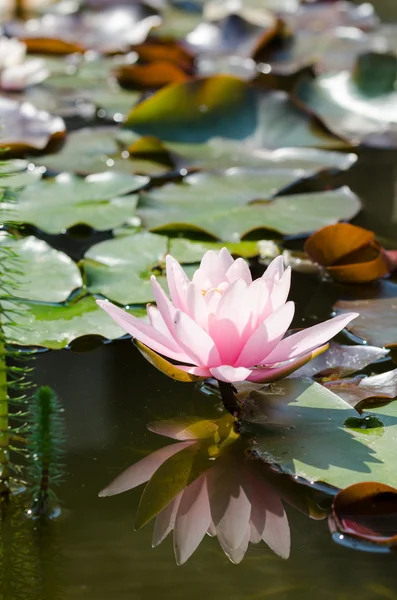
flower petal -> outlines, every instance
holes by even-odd
[[[166,255],[166,273],[168,286],[171,299],[174,307],[185,311],[186,306],[185,293],[186,287],[190,280],[177,260],[170,255]]]
[[[272,310],[274,311],[285,304],[287,300],[289,294],[291,283],[291,267],[288,267],[284,272],[279,281],[274,287],[270,295]]]
[[[240,279],[244,280],[247,285],[250,285],[252,282],[252,278],[250,270],[248,265],[246,261],[242,258],[238,258],[229,268],[226,273],[226,280],[232,283],[237,280]]]
[[[281,278],[284,272],[284,261],[282,255],[280,255],[273,259],[268,266],[261,278],[263,280],[277,283]]]
[[[247,550],[250,539],[250,535],[251,531],[249,524],[243,538],[240,544],[237,548],[233,549],[227,546],[223,540],[219,539],[222,548],[224,552],[231,562],[235,564],[239,564],[243,559]]]
[[[267,355],[271,353],[288,329],[293,319],[295,307],[293,302],[288,302],[282,306],[268,317],[253,333],[246,343],[240,355],[235,363],[236,366],[252,367],[263,362]]]
[[[210,377],[211,375],[210,369],[205,367],[201,367],[186,365],[178,365],[178,369],[185,371],[187,373],[200,377]]]
[[[152,543],[153,548],[159,545],[168,535],[173,528],[174,528],[175,520],[179,506],[182,496],[182,491],[157,515],[153,532]]]
[[[151,282],[153,293],[156,303],[158,309],[172,337],[173,334],[173,322],[175,311],[176,310],[160,285],[157,281],[155,276],[151,276]]]
[[[209,311],[206,303],[201,292],[193,282],[191,282],[187,285],[186,294],[186,312],[197,324],[206,329],[208,325],[208,315]]]
[[[199,325],[184,312],[177,310],[174,318],[175,336],[177,341],[181,347],[188,355],[192,357],[194,363],[198,366],[220,365],[220,357],[213,340]]]
[[[200,270],[208,279],[211,283],[211,287],[216,287],[221,283],[227,281],[226,273],[229,268],[233,265],[234,261],[232,257],[226,248],[222,248],[219,253],[211,250],[206,252],[203,257],[200,266]]]
[[[190,362],[190,358],[185,352],[180,349],[176,350],[178,347],[175,342],[171,343],[170,339],[164,335],[159,331],[150,325],[114,305],[110,301],[97,300],[96,302],[102,309],[106,311],[113,320],[128,333],[155,351],[168,357],[183,362]]]
[[[252,374],[252,370],[243,367],[239,367],[235,368],[231,366],[227,365],[222,365],[222,366],[210,368],[210,372],[213,377],[218,380],[231,383],[234,382],[243,381]]]
[[[232,550],[238,548],[242,542],[248,528],[251,509],[251,505],[245,493],[239,482],[238,475],[229,463],[224,466],[218,465],[207,474],[208,488],[211,510],[212,520],[216,528],[218,538],[221,544]]]
[[[194,441],[187,441],[176,443],[162,448],[150,454],[124,471],[119,475],[105,488],[99,494],[100,497],[112,496],[134,488],[148,481],[162,464],[173,455],[194,443]]]
[[[174,530],[174,549],[177,565],[184,564],[196,549],[202,540],[209,528],[211,523],[211,516],[206,477],[203,475],[191,484],[184,490],[175,521]]]
[[[347,313],[335,317],[327,321],[298,332],[282,340],[270,354],[266,358],[266,364],[282,362],[305,354],[327,342],[343,329],[350,321],[358,316],[358,313]]]

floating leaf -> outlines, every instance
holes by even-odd
[[[93,339],[115,339],[125,335],[124,331],[111,320],[97,305],[94,298],[89,295],[79,300],[71,301],[63,305],[25,302],[18,303],[18,309],[22,312],[18,317],[18,328],[13,327],[10,338],[15,339],[18,333],[18,345],[31,347],[36,346],[51,349],[59,349],[67,347],[73,342],[87,336]],[[129,311],[136,316],[142,316],[146,312],[138,309]],[[4,326],[5,336],[9,335],[7,326]]]
[[[390,282],[381,281],[375,285],[363,289],[359,292],[355,290],[356,299],[339,300],[334,307],[337,313],[356,311],[360,315],[351,323],[346,328],[355,335],[370,344],[378,346],[392,346],[397,344],[397,323],[396,319],[397,311],[397,285]]]
[[[122,305],[144,303],[154,300],[150,282],[150,277],[157,268],[162,265],[168,248],[168,239],[164,236],[156,235],[147,232],[143,232],[102,242],[91,247],[86,253],[82,262],[86,275],[87,286],[91,292],[102,295]]]
[[[232,255],[248,258],[254,258],[260,254],[260,244],[255,241],[249,241],[233,243],[226,243],[199,241],[193,241],[182,238],[171,238],[169,241],[169,253],[180,263],[199,263],[206,251],[211,250],[220,251],[222,247],[226,247]]]
[[[360,205],[358,199],[346,187],[331,191],[281,196],[274,197],[276,193],[301,177],[302,173],[287,171],[271,171],[231,169],[221,175],[201,173],[189,176],[182,184],[169,184],[139,197],[138,214],[147,228],[154,231],[161,231],[187,229],[204,232],[218,239],[235,242],[256,229],[268,229],[286,234],[296,234],[311,231],[327,223],[341,219],[349,219],[357,213]]]
[[[125,173],[137,173],[160,174],[169,168],[153,161],[153,157],[142,158],[130,157],[128,150],[128,146],[141,138],[132,132],[124,131],[121,138],[117,127],[101,127],[96,129],[85,128],[69,133],[65,146],[59,153],[42,157],[36,161],[50,169],[59,172],[64,170],[84,175],[96,173],[107,170]]]
[[[51,248],[47,243],[32,236],[16,240],[10,239],[9,236],[0,235],[0,246],[5,245],[10,248],[20,257],[22,266],[21,275],[16,275],[16,284],[15,295],[26,300],[58,303],[66,300],[74,290],[80,288],[83,284],[80,272],[75,262],[64,253]]]
[[[360,56],[355,68],[352,73],[345,71],[334,74],[320,76],[313,80],[302,80],[295,89],[294,93],[299,102],[304,104],[307,108],[322,119],[332,132],[338,135],[353,141],[362,140],[370,142],[369,134],[377,134],[379,130],[392,129],[397,123],[397,93],[395,89],[397,60],[395,56],[371,53]]]
[[[343,141],[329,134],[320,124],[290,102],[285,93],[264,93],[236,77],[221,75],[169,85],[142,102],[131,111],[124,125],[143,135],[154,135],[160,139],[176,142],[194,143],[203,142],[216,137],[245,141],[251,148],[275,148],[283,146],[316,146],[326,148],[341,148],[346,146]]]
[[[355,407],[359,404],[361,410],[364,405],[368,407],[366,400],[370,398],[375,399],[393,399],[397,397],[397,369],[369,377],[357,377],[327,382],[323,384],[334,393],[338,395],[352,406]]]
[[[379,551],[383,548],[386,552],[388,548],[393,550],[397,545],[397,525],[395,521],[397,510],[397,490],[391,486],[374,482],[366,482],[352,485],[341,491],[335,496],[329,521],[331,531],[338,534],[334,539],[352,547],[357,546],[357,540],[364,541],[369,543],[366,547],[362,546],[363,549]],[[351,544],[344,540],[345,536],[351,540]]]
[[[58,117],[54,117],[47,112],[38,110],[31,104],[26,102],[22,103],[17,102],[1,96],[0,101],[0,120],[2,124],[0,146],[3,158],[16,157],[25,156],[28,152],[43,153],[49,153],[57,150],[62,146],[65,135],[65,123]]]
[[[361,370],[378,360],[384,358],[390,351],[378,347],[363,345],[346,346],[335,343],[331,343],[329,349],[293,373],[291,377],[312,377],[333,378],[337,379]]]
[[[323,482],[339,488],[363,481],[377,481],[391,485],[397,485],[397,473],[394,466],[395,442],[397,431],[397,402],[393,402],[384,407],[367,410],[368,415],[376,418],[383,427],[379,435],[373,435],[370,430],[345,427],[345,422],[349,419],[358,417],[358,413],[339,397],[319,384],[308,380],[287,379],[252,393],[244,402],[245,416],[248,422],[255,423],[258,434],[253,445],[253,449],[257,456],[266,462],[278,467],[285,473],[297,475],[311,482]]]
[[[145,65],[122,65],[115,70],[115,76],[118,82],[123,88],[133,90],[149,90],[156,89],[175,82],[181,82],[190,79],[188,75],[176,65],[163,61],[158,61]]]
[[[16,160],[4,162],[4,166],[0,164],[0,173],[6,175],[6,177],[2,177],[0,183],[0,188],[11,188],[16,189],[24,187],[42,178],[44,170],[43,168],[36,167],[24,160],[16,159]]]
[[[31,224],[49,233],[60,233],[77,224],[86,224],[97,230],[107,230],[127,222],[135,222],[135,208],[137,199],[135,195],[122,196],[147,184],[148,178],[140,176],[125,175],[117,173],[102,173],[91,175],[86,178],[80,178],[67,173],[63,173],[52,179],[42,180],[27,187],[16,194],[17,203],[12,204],[13,212],[19,221]]]
[[[69,14],[53,14],[50,19],[45,15],[41,18],[28,21],[15,21],[7,24],[7,32],[11,35],[19,38],[26,42],[30,52],[54,54],[69,54],[75,52],[83,52],[88,49],[103,53],[111,53],[128,50],[130,45],[142,43],[146,38],[151,29],[161,23],[160,17],[145,5],[137,3],[128,7],[110,7],[106,10],[100,12],[87,10]]]
[[[305,250],[312,260],[325,268],[331,277],[337,281],[348,283],[368,283],[386,275],[389,271],[382,249],[373,232],[363,228],[347,223],[340,223],[322,228],[311,235],[305,243]]]

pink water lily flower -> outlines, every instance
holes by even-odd
[[[234,564],[241,563],[250,543],[258,544],[263,540],[272,551],[282,558],[288,559],[290,551],[290,531],[287,517],[281,500],[274,489],[266,480],[254,461],[247,459],[243,452],[228,453],[213,461],[213,466],[197,478],[178,494],[157,514],[154,528],[152,546],[158,546],[172,530],[175,558],[179,565],[184,564],[197,548],[206,534],[217,537],[223,551]],[[189,430],[179,431],[175,427],[165,426],[160,421],[149,429],[180,441],[153,452],[124,471],[107,487],[99,495],[103,497],[115,495],[137,487],[151,479],[162,465],[178,453],[193,445],[200,443]]]
[[[294,303],[287,300],[290,287],[291,273],[290,267],[285,270],[282,257],[278,257],[272,261],[262,277],[253,281],[247,263],[240,257],[236,261],[224,247],[220,252],[207,251],[191,281],[179,263],[169,254],[166,259],[166,273],[171,302],[153,275],[151,280],[157,307],[149,305],[147,309],[150,325],[106,301],[97,300],[98,304],[127,332],[154,351],[179,363],[178,368],[191,374],[203,377],[212,377],[225,382],[234,382],[246,380],[262,382],[274,380],[291,372],[311,358],[313,351],[324,345],[347,325],[358,313],[344,314],[289,336],[285,337],[294,315]]]

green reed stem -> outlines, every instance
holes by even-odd
[[[6,353],[3,331],[0,323],[0,494],[5,492],[8,488],[9,470],[9,414],[8,395],[7,376]]]

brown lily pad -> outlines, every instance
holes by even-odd
[[[323,385],[339,396],[352,406],[358,409],[359,404],[361,409],[368,399],[393,399],[397,397],[397,369],[394,370],[368,377],[362,376],[339,380],[326,382]]]
[[[341,223],[327,226],[313,233],[307,240],[305,244],[305,251],[313,261],[325,268],[329,275],[337,281],[345,283],[368,283],[386,275],[389,271],[381,247],[372,231],[346,223]]]
[[[22,157],[29,153],[40,154],[55,152],[62,146],[66,135],[65,124],[61,118],[53,116],[47,112],[36,109],[33,105],[27,102],[20,103],[3,97],[0,101],[0,120],[2,125],[0,145],[3,158],[17,158]]]
[[[131,65],[122,65],[115,70],[114,74],[118,82],[123,88],[133,90],[148,90],[160,88],[171,83],[186,81],[189,77],[180,67],[172,63],[165,61],[157,61],[144,65],[137,64]]]

